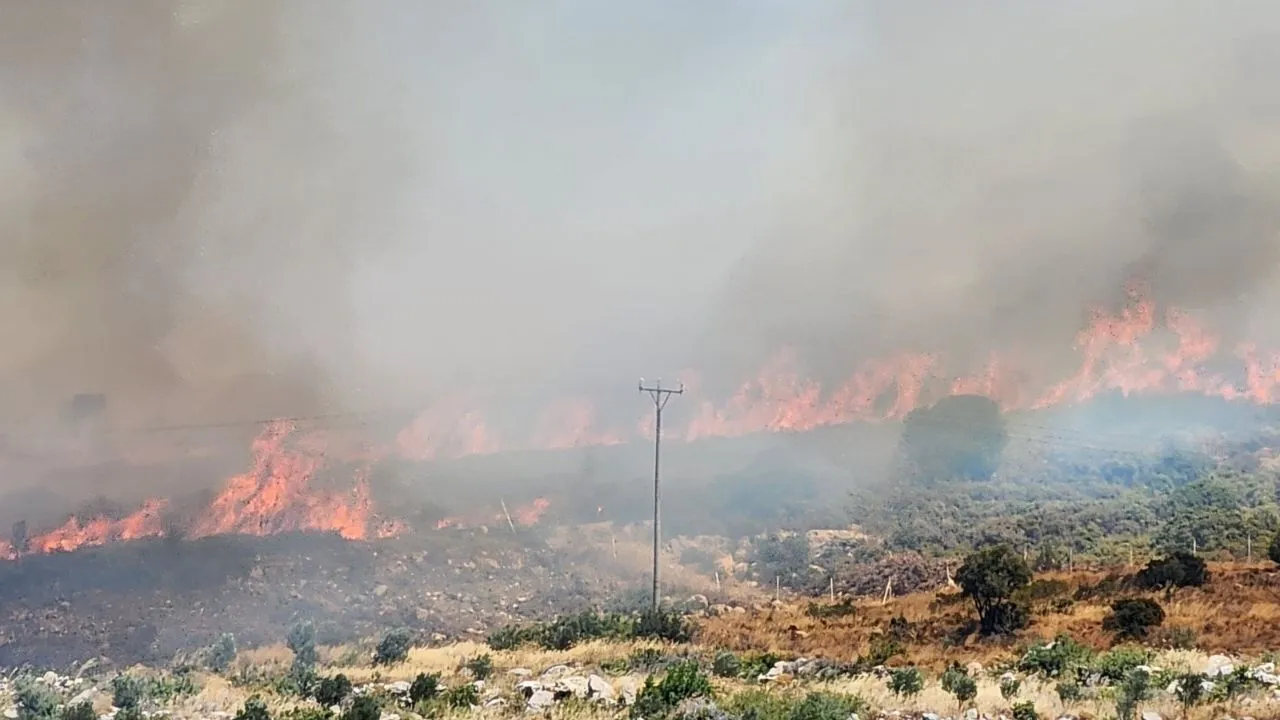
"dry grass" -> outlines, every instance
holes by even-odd
[[[744,614],[708,618],[702,623],[700,637],[704,644],[738,650],[766,650],[849,661],[868,651],[873,636],[884,631],[892,618],[901,614],[917,628],[919,640],[908,645],[905,659],[935,671],[954,661],[986,663],[1008,657],[1017,644],[1049,639],[1063,632],[1098,650],[1110,646],[1112,637],[1101,629],[1101,622],[1120,595],[1108,595],[1075,602],[1067,612],[1055,613],[1038,608],[1031,627],[1012,642],[982,642],[970,637],[961,647],[945,647],[943,637],[973,619],[971,607],[953,591],[918,593],[891,600],[887,605],[870,599],[855,603],[856,612],[842,617],[814,618],[806,613],[807,603],[795,603]],[[1257,655],[1280,647],[1280,572],[1271,566],[1215,565],[1209,586],[1181,589],[1168,598],[1161,594],[1150,595],[1164,606],[1167,617],[1164,627],[1191,629],[1197,648],[1212,653]],[[1078,588],[1103,580],[1102,572],[1044,575],[1039,578],[1065,582],[1069,598]]]

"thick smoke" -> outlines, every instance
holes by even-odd
[[[14,5],[0,28],[0,322],[7,334],[0,372],[8,428],[53,417],[75,392],[105,392],[112,423],[125,427],[422,404],[465,387],[497,405],[581,390],[628,418],[639,414],[631,378],[697,367],[709,387],[729,387],[782,346],[794,346],[816,375],[844,377],[860,358],[907,348],[943,352],[979,364],[990,349],[1018,345],[1050,362],[1065,352],[1091,305],[1119,302],[1125,280],[1140,274],[1160,301],[1229,314],[1237,334],[1257,330],[1276,259],[1274,122],[1280,97],[1272,87],[1280,13],[1261,3],[1223,8],[1140,0],[1060,4],[873,2],[853,4],[631,2],[458,3],[387,0],[365,3],[68,0]]]
[[[856,60],[822,88],[836,99],[842,120],[808,142],[830,151],[810,171],[815,179],[796,214],[813,222],[805,230],[783,223],[774,238],[742,263],[727,297],[723,345],[757,354],[782,345],[800,346],[818,373],[841,376],[858,358],[905,349],[941,353],[963,372],[981,364],[992,349],[1017,349],[1027,360],[1046,369],[1069,352],[1072,339],[1093,306],[1118,307],[1129,279],[1146,280],[1152,300],[1216,314],[1217,329],[1240,337],[1276,306],[1266,301],[1278,257],[1276,121],[1280,97],[1269,78],[1280,66],[1275,44],[1280,12],[1260,2],[1231,6],[1129,1],[1070,3],[872,3],[864,19],[867,40]]]

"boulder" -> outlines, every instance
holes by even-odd
[[[552,690],[558,700],[559,699],[571,696],[579,699],[583,699],[587,698],[590,692],[590,684],[588,678],[581,676],[571,675],[559,679],[552,688]]]
[[[531,698],[534,693],[547,689],[542,682],[535,680],[526,680],[517,684],[515,689],[523,695],[527,699]]]
[[[591,698],[610,703],[616,702],[617,694],[612,685],[604,678],[598,675],[593,674],[587,677],[588,683],[588,693]]]
[[[1157,712],[1148,710],[1141,713],[1141,720],[1163,720],[1162,716]]]
[[[553,693],[544,689],[538,689],[531,694],[527,700],[527,709],[534,711],[541,711],[549,708],[555,703],[555,697]]]

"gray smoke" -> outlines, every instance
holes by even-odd
[[[1265,4],[1114,2],[614,3],[278,2],[140,0],[122,5],[73,0],[10,4],[0,28],[0,320],[6,332],[0,374],[7,428],[50,417],[76,392],[105,392],[114,424],[136,426],[420,404],[464,386],[496,406],[582,389],[625,418],[640,415],[632,378],[697,367],[710,387],[729,387],[782,346],[794,346],[815,375],[844,377],[860,358],[906,348],[951,353],[962,362],[981,362],[990,348],[1019,344],[1053,361],[1096,303],[1115,303],[1127,277],[1145,275],[1159,300],[1228,314],[1231,332],[1256,331],[1276,261],[1276,69],[1280,12]]]

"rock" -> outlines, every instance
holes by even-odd
[[[977,710],[973,708],[968,708],[970,709],[965,710],[964,716],[964,720],[978,720],[979,714]]]
[[[1203,674],[1211,678],[1230,675],[1234,670],[1234,665],[1230,657],[1222,655],[1213,655],[1207,659]]]
[[[42,682],[47,685],[54,685],[58,683],[60,679],[58,673],[51,671],[47,671],[41,678]]]
[[[618,684],[617,689],[622,698],[623,703],[629,706],[634,704],[640,687],[640,682],[634,677],[629,676],[621,679]]]
[[[708,614],[712,616],[720,616],[728,614],[731,612],[731,608],[727,605],[723,604],[712,604],[707,609]]]
[[[1141,714],[1141,720],[1163,720],[1162,716],[1158,713],[1154,711],[1143,711]]]
[[[514,668],[507,671],[507,674],[515,677],[522,678],[530,676],[533,674],[532,670],[525,668]]]
[[[98,692],[98,688],[95,686],[79,692],[68,701],[67,705],[76,705],[81,703],[88,702],[92,704]]]
[[[616,701],[617,694],[612,685],[604,678],[598,675],[593,674],[587,677],[589,696],[593,699],[611,703]]]
[[[489,699],[483,703],[483,707],[489,708],[498,707],[502,707],[506,705],[506,701],[504,697],[498,696]]]
[[[10,707],[4,710],[3,716],[9,720],[15,720],[19,717],[19,713],[17,707]]]
[[[589,681],[587,677],[570,675],[561,678],[557,681],[552,689],[557,699],[570,696],[580,699],[585,699],[589,694]]]
[[[566,665],[556,665],[545,670],[542,674],[541,678],[552,678],[567,674],[571,672],[571,668]]]
[[[408,695],[411,687],[411,683],[401,680],[403,681],[395,681],[388,684],[386,686],[387,691],[400,696]]]
[[[979,662],[974,661],[965,666],[970,677],[980,677],[984,671],[983,665]]]
[[[546,689],[538,689],[529,696],[527,702],[527,706],[529,710],[538,711],[544,710],[551,707],[555,701],[555,695]]]
[[[483,693],[485,689],[486,685],[484,680],[476,680],[471,683],[472,687],[476,690],[477,693]]]
[[[542,682],[535,680],[527,680],[521,682],[516,685],[516,690],[522,694],[527,700],[535,693],[546,689]]]
[[[380,716],[380,720],[400,720],[400,715],[393,713],[385,713]]]
[[[941,720],[941,718],[936,714],[929,712],[921,715],[921,720]]]
[[[687,604],[697,609],[705,610],[710,608],[710,603],[707,597],[701,594],[694,594],[687,600]]]

